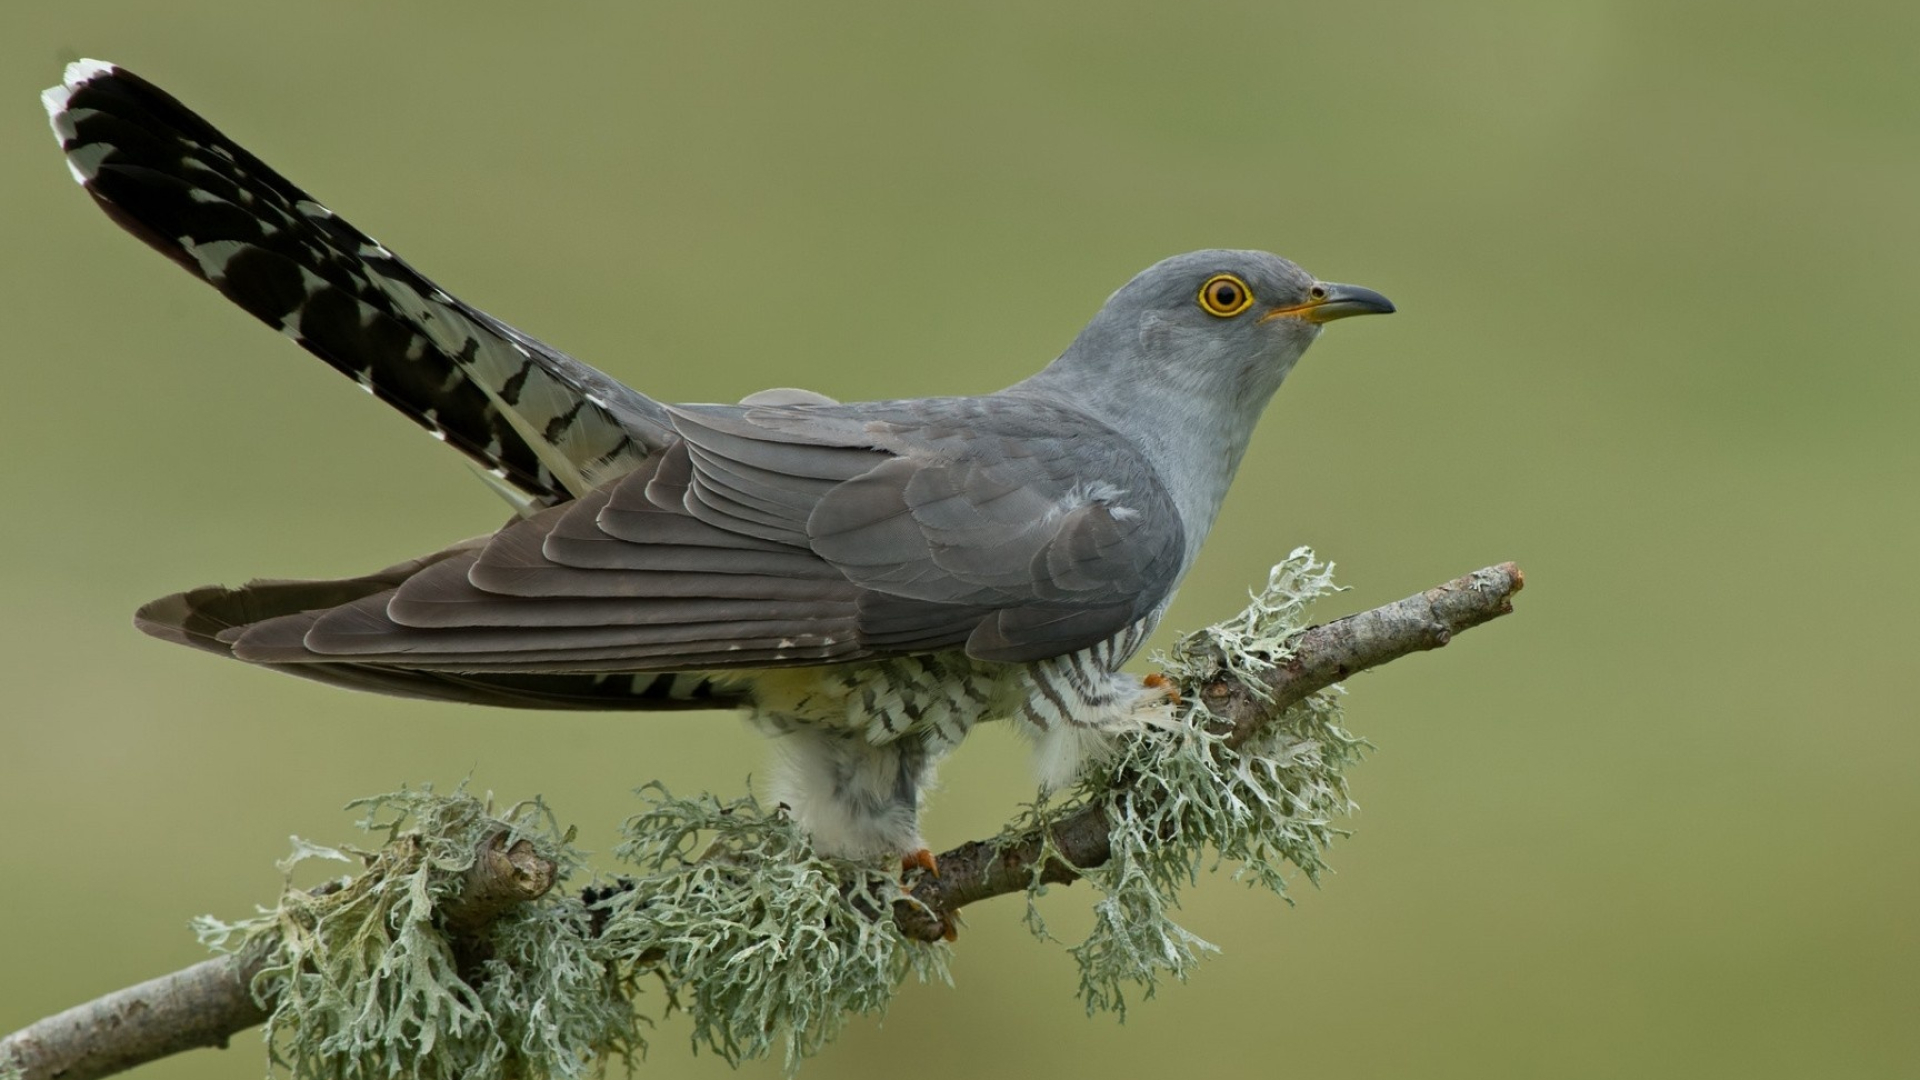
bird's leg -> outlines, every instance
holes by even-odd
[[[933,756],[923,740],[910,735],[884,744],[872,743],[860,733],[832,727],[810,725],[792,728],[774,739],[780,762],[773,778],[773,798],[786,804],[821,854],[850,858],[904,857],[921,866],[933,862],[917,829],[921,792],[932,777]]]
[[[1036,771],[1043,790],[1060,791],[1075,782],[1090,765],[1109,759],[1121,737],[1145,728],[1169,725],[1182,699],[1172,679],[1159,672],[1141,677],[1106,666],[1116,662],[1113,656],[1086,652],[1042,662],[1029,669],[1014,706],[1008,710],[1018,728],[1034,740]]]
[[[923,847],[902,856],[901,865],[903,874],[910,872],[915,869],[922,870],[936,878],[940,875],[936,858],[930,850]]]

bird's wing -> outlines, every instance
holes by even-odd
[[[582,494],[633,468],[667,438],[666,419],[658,404],[593,369],[454,298],[374,240],[355,229],[165,92],[127,71],[98,61],[79,61],[42,98],[73,175],[116,222],[457,449],[538,504],[549,504]]]
[[[1019,662],[1076,651],[1116,634],[1163,604],[1181,564],[1183,537],[1175,510],[1149,469],[1109,431],[1068,410],[997,398],[820,407],[702,406],[669,410],[679,440],[636,471],[588,496],[509,525],[481,547],[455,551],[422,566],[396,585],[330,607],[294,612],[221,631],[215,638],[241,659],[270,664],[327,662],[481,673],[692,671],[821,664],[958,648],[981,660]]]
[[[709,519],[769,535],[804,515],[804,539],[810,550],[862,589],[863,632],[873,644],[918,650],[958,631],[950,620],[965,624],[968,654],[983,660],[1024,661],[1070,652],[1105,639],[1156,609],[1173,589],[1185,549],[1178,511],[1150,466],[1121,436],[1083,414],[1050,401],[1005,395],[877,403],[831,409],[677,408],[671,411],[695,469],[687,501]],[[856,474],[831,468],[851,446],[887,455]],[[792,496],[794,478],[812,478],[817,499],[796,510],[778,505],[780,491]]]

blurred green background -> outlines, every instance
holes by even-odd
[[[97,2],[11,7],[0,25],[0,292],[7,313],[0,533],[0,819],[10,824],[0,896],[0,1030],[201,957],[184,921],[272,900],[288,834],[347,840],[343,801],[408,782],[473,780],[509,800],[540,792],[602,852],[642,780],[734,793],[762,764],[760,741],[724,715],[614,718],[491,712],[350,695],[157,644],[128,625],[138,602],[201,582],[356,573],[494,526],[503,510],[451,454],[110,225],[67,178],[34,97],[76,56],[104,57],[146,74],[452,290],[665,400],[722,400],[793,382],[846,398],[986,391],[1025,376],[1059,350],[1113,287],[1160,256],[1203,246],[1261,246],[1394,297],[1402,314],[1335,326],[1277,397],[1212,541],[1167,623],[1184,629],[1228,614],[1294,544],[1313,543],[1353,587],[1327,618],[1511,557],[1530,575],[1517,615],[1350,684],[1349,719],[1379,750],[1356,775],[1357,835],[1332,852],[1338,872],[1289,907],[1216,877],[1191,893],[1188,923],[1226,953],[1117,1024],[1082,1017],[1067,956],[1026,936],[1016,901],[971,910],[952,988],[908,986],[884,1024],[857,1022],[809,1075],[968,1077],[989,1066],[1031,1075],[1621,1076],[1911,1076],[1920,1065],[1920,662],[1916,662],[1920,335],[1906,310],[1920,281],[1920,5],[1723,3],[754,5],[281,4]],[[1018,740],[986,729],[950,763],[926,824],[936,848],[990,832],[1031,789]],[[257,1077],[264,1059],[253,1037],[144,1069],[147,1077]],[[660,1027],[648,1071],[718,1077],[725,1064],[688,1055],[680,1017]],[[1085,926],[1086,888],[1057,890],[1045,908],[1063,934]]]

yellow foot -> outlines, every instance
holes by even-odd
[[[940,877],[936,858],[930,850],[922,848],[903,855],[901,861],[903,876],[917,869],[924,871],[933,878]],[[952,913],[943,912],[939,915],[942,938],[947,942],[954,942],[958,936],[958,916]],[[927,885],[925,877],[911,880],[903,880],[898,884],[908,902],[919,903],[913,897],[916,885]]]
[[[1149,690],[1164,693],[1170,703],[1177,706],[1182,703],[1182,697],[1176,685],[1165,674],[1155,672],[1144,676],[1142,680],[1144,686]]]

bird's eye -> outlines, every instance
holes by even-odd
[[[1232,274],[1222,273],[1209,278],[1201,287],[1198,298],[1200,304],[1209,314],[1220,317],[1229,317],[1240,314],[1253,304],[1253,297],[1250,289],[1243,280]]]
[[[1308,292],[1309,300],[1317,302],[1325,301],[1329,295],[1329,290],[1325,285],[1317,283],[1309,288]]]

